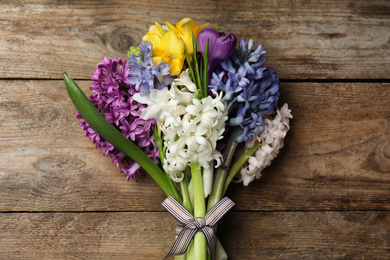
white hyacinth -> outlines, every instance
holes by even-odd
[[[181,73],[179,78],[177,78],[172,82],[172,86],[186,86],[190,92],[195,92],[197,91],[197,87],[192,81],[189,74],[189,68]]]
[[[270,165],[272,160],[278,155],[279,151],[284,145],[283,140],[286,134],[289,129],[289,121],[292,117],[291,111],[286,103],[281,108],[277,110],[277,114],[273,120],[265,119],[265,127],[264,131],[247,142],[246,143],[246,148],[252,148],[256,141],[260,142],[261,145],[254,155],[249,158],[247,163],[240,169],[241,179],[244,186],[248,186],[250,182],[261,177],[261,171],[265,168]]]
[[[197,163],[205,169],[211,168],[216,160],[216,167],[220,166],[222,162],[222,154],[216,150],[216,145],[217,141],[223,138],[223,134],[227,117],[226,107],[223,103],[222,95],[216,95],[215,99],[210,96],[200,99],[196,99],[196,87],[189,77],[188,71],[184,71],[180,76],[180,78],[175,80],[170,89],[164,88],[160,90],[155,89],[148,93],[138,93],[134,95],[134,100],[140,103],[149,105],[142,112],[141,118],[145,119],[154,118],[161,124],[161,130],[164,134],[164,144],[167,148],[163,165],[164,169],[176,183],[183,178],[182,173],[190,162]],[[186,88],[179,89],[179,85]]]

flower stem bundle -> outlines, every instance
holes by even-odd
[[[289,120],[292,116],[286,104],[279,110],[277,106],[280,92],[278,75],[273,68],[264,67],[265,60],[263,46],[254,47],[254,41],[239,40],[237,49],[237,38],[231,33],[227,35],[210,28],[208,23],[199,27],[191,18],[185,18],[174,26],[168,22],[162,26],[157,23],[151,27],[140,47],[130,47],[128,63],[116,58],[111,60],[105,57],[92,75],[92,94],[88,99],[66,72],[64,78],[68,93],[79,112],[80,125],[90,139],[127,175],[127,179],[137,180],[136,174],[148,173],[165,192],[183,206],[202,225],[205,215],[217,204],[224,196],[232,180],[242,181],[245,186],[261,175],[261,171],[270,164],[283,146],[283,140],[289,128]],[[185,253],[176,259],[227,259],[226,254],[218,241],[216,249],[209,245],[213,239],[200,232],[196,232]]]

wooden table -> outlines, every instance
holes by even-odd
[[[74,77],[87,94],[91,75],[102,56],[125,58],[130,45],[139,45],[142,37],[155,21],[175,23],[184,17],[191,17],[200,24],[208,22],[226,32],[232,32],[239,38],[252,38],[266,47],[267,66],[275,67],[281,78],[281,102],[288,102],[294,115],[284,148],[271,166],[264,171],[263,177],[246,187],[235,183],[227,193],[238,204],[222,221],[218,234],[231,259],[390,259],[390,1],[274,1],[270,0],[254,1],[79,1],[0,1],[0,259],[162,259],[172,245],[175,220],[159,205],[166,196],[148,176],[139,177],[139,183],[125,182],[125,176],[84,137],[75,117],[76,111],[66,93],[62,77],[64,70]]]

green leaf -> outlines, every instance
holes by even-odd
[[[193,33],[192,32],[193,48],[193,59],[194,63],[195,77],[196,82],[193,82],[197,85],[198,89],[202,90],[201,80],[200,78],[199,65],[197,59],[197,42],[195,37]],[[203,98],[205,96],[204,92],[203,94]]]
[[[90,101],[71,77],[66,73],[63,74],[66,88],[73,103],[84,119],[96,132],[118,149],[135,161],[152,177],[168,196],[173,196],[178,202],[182,203],[181,197],[176,189],[173,190],[163,171],[136,145],[128,139],[123,136],[117,129],[106,120]]]
[[[184,52],[187,64],[188,64],[188,67],[190,71],[190,75],[192,82],[196,83],[195,82],[195,76],[194,71],[192,66],[192,62],[190,61],[190,57],[189,57],[187,52],[185,49]]]
[[[204,98],[205,97],[207,96],[207,92],[208,76],[208,62],[209,44],[209,39],[207,39],[206,45],[204,53],[204,60],[203,71],[203,75],[202,90],[204,94]]]

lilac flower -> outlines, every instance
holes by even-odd
[[[89,98],[95,106],[109,122],[115,126],[124,136],[132,141],[139,147],[152,159],[157,163],[159,162],[159,153],[153,137],[153,132],[155,121],[154,119],[145,120],[140,118],[142,111],[146,106],[133,100],[132,95],[139,92],[130,82],[134,81],[133,77],[128,77],[129,74],[134,74],[126,62],[118,58],[110,59],[103,57],[102,62],[98,64],[95,72],[91,74],[93,80],[91,90],[92,94]],[[103,155],[111,157],[114,165],[121,169],[121,173],[127,174],[127,180],[131,179],[136,182],[135,173],[142,174],[141,167],[135,162],[104,139],[88,125],[85,121],[80,121],[80,127],[85,131],[85,135],[102,151]],[[141,66],[145,68],[153,69],[146,58]],[[143,46],[143,50],[146,54],[151,51],[148,46]],[[76,118],[83,119],[79,113]]]
[[[204,28],[199,34],[197,40],[198,46],[200,51],[204,57],[206,45],[207,43],[207,38],[209,41],[209,51],[208,58],[209,66],[208,70],[210,75],[216,65],[230,56],[234,50],[237,44],[236,37],[231,33],[227,35],[223,33],[219,33],[211,28]]]
[[[264,130],[265,123],[263,119],[263,115],[274,114],[277,104],[279,96],[279,79],[276,71],[272,68],[263,67],[266,59],[262,56],[266,53],[263,49],[263,45],[260,45],[253,51],[254,40],[245,41],[241,39],[239,43],[240,50],[234,50],[231,56],[220,63],[215,69],[210,82],[209,88],[225,92],[225,101],[231,103],[228,124],[232,126],[240,126],[242,129],[242,134],[235,140],[238,142],[245,142]]]
[[[127,66],[123,66],[123,63],[120,58],[115,58],[111,60],[104,56],[102,59],[102,63],[98,63],[95,73],[91,74],[92,79],[95,83],[98,82],[104,82],[108,80],[110,78],[114,77],[119,81],[126,83],[128,83],[127,76],[129,72],[129,68]],[[119,72],[118,69],[118,65],[119,67]]]

